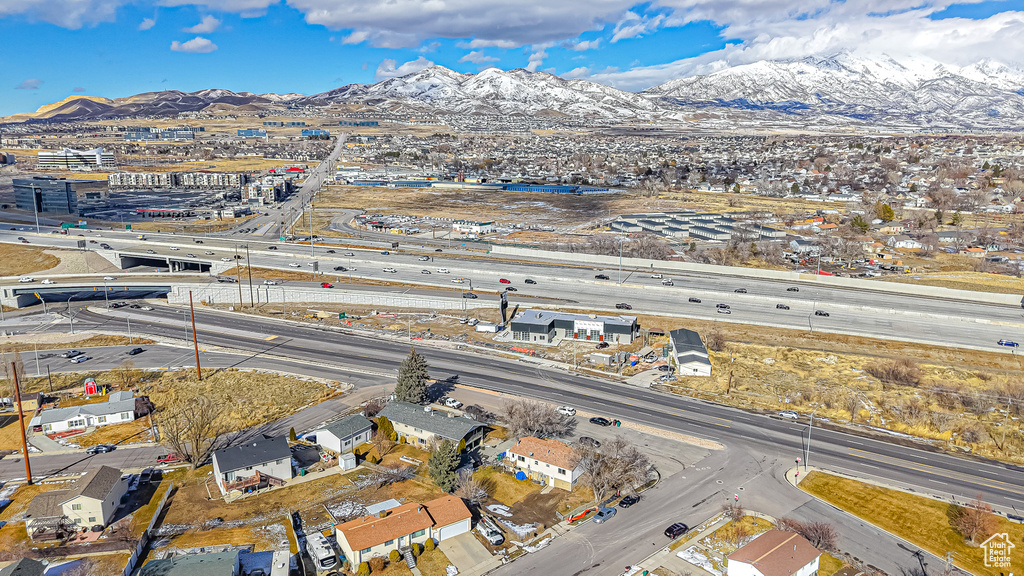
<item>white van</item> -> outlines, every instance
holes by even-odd
[[[450,271],[446,268],[438,268],[437,271],[437,273],[442,274],[448,274],[449,272]]]

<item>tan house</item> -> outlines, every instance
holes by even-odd
[[[113,518],[129,485],[129,478],[123,478],[120,470],[106,466],[101,466],[92,470],[80,478],[72,489],[45,492],[36,496],[29,505],[25,518],[27,532],[31,538],[44,538],[57,532],[79,529],[86,529],[96,525],[107,526]]]
[[[987,253],[986,249],[973,247],[971,248],[965,248],[960,250],[959,254],[974,258],[981,258],[986,257]]]
[[[572,448],[566,444],[554,439],[542,439],[530,436],[520,438],[516,445],[507,451],[508,460],[515,470],[522,470],[533,480],[558,488],[571,491],[576,482],[583,472],[583,468],[578,463]]]
[[[799,534],[777,530],[769,530],[729,555],[727,559],[727,572],[729,576],[811,576],[817,573],[821,553]]]
[[[376,556],[386,557],[393,550],[401,551],[414,543],[423,544],[429,537],[438,542],[470,531],[472,514],[459,497],[448,495],[425,503],[410,503],[381,511],[374,515],[368,515],[335,526],[335,533],[339,548],[354,567]]]

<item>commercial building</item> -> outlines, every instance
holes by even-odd
[[[531,479],[556,488],[571,491],[579,478],[583,473],[583,467],[578,463],[572,448],[563,442],[553,439],[543,439],[530,436],[521,438],[507,453],[507,460],[514,470],[522,470]]]
[[[711,376],[712,367],[707,350],[699,334],[695,331],[684,329],[671,330],[669,334],[677,371],[680,376]]]
[[[481,234],[492,233],[494,230],[494,222],[478,222],[463,220],[457,220],[452,223],[452,230],[457,232]],[[425,183],[417,182],[417,185],[422,185]]]
[[[603,341],[626,344],[631,343],[639,334],[639,325],[636,316],[605,316],[565,313],[543,310],[525,310],[518,313],[511,321],[509,327],[514,341],[544,344],[555,344],[562,339],[589,341]]]
[[[100,204],[106,201],[108,197],[107,185],[104,181],[69,179],[38,176],[30,178],[13,179],[16,209],[39,213],[77,214],[82,204]]]
[[[65,148],[60,151],[40,151],[37,158],[37,166],[41,169],[68,170],[81,171],[116,168],[113,152],[104,152],[102,148],[97,148],[85,151],[81,151]]]
[[[817,573],[821,553],[799,534],[777,530],[769,530],[734,552],[727,557],[727,573],[731,576],[810,576]]]
[[[17,163],[16,162],[14,153],[8,153],[0,152],[0,165],[8,165]]]
[[[413,502],[377,512],[335,526],[335,533],[339,547],[353,567],[376,556],[387,557],[392,550],[404,550],[414,543],[421,544],[430,538],[440,542],[470,531],[472,514],[460,498],[450,495],[424,503]]]

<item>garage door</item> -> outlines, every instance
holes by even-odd
[[[444,540],[466,532],[469,530],[469,520],[460,522],[441,528],[438,535],[438,539],[443,541]]]

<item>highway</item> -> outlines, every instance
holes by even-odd
[[[1024,341],[1024,311],[1018,306],[826,286],[811,283],[785,282],[699,273],[668,275],[675,285],[666,286],[649,271],[622,270],[615,270],[532,262],[504,262],[483,256],[471,257],[466,253],[407,249],[400,252],[323,246],[312,248],[306,246],[246,240],[251,266],[310,271],[316,261],[326,281],[368,279],[447,288],[455,298],[463,291],[471,290],[485,298],[511,286],[510,304],[524,303],[524,297],[551,298],[570,307],[619,314],[614,305],[624,302],[632,307],[632,314],[663,315],[862,336],[1008,353],[1016,350],[996,344],[1001,339]],[[104,231],[90,231],[82,233],[92,249],[107,241],[116,251],[144,255],[151,249],[158,255],[182,257],[189,253],[218,265],[228,265],[221,259],[232,259],[241,240],[207,237],[200,246],[191,237],[147,234],[148,240],[140,241],[132,234]],[[73,248],[82,237],[31,233],[30,243]],[[0,242],[14,242],[27,231],[0,231]],[[408,285],[377,289],[381,291],[408,291]],[[719,313],[716,304],[729,304],[730,314]],[[827,312],[828,317],[816,315],[816,311]],[[870,287],[879,288],[879,282],[871,282]],[[600,273],[608,279],[594,278]]]

